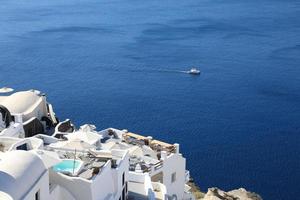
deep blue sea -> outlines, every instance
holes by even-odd
[[[225,190],[243,187],[258,193],[266,200],[298,200],[300,188],[300,0],[186,0],[182,1],[160,0],[28,0],[2,0],[0,6],[0,86],[8,86],[19,90],[35,88],[45,92],[60,119],[71,118],[77,126],[84,123],[94,123],[99,130],[109,127],[125,129],[174,143],[179,142],[183,154],[187,159],[187,165],[198,185],[205,191],[208,187],[217,186]],[[178,71],[188,70],[192,66],[197,66],[202,72],[200,76],[192,76]]]

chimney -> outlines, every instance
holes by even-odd
[[[179,144],[178,143],[174,143],[175,149],[175,153],[178,154],[180,153]]]
[[[167,152],[165,151],[161,151],[161,160],[165,160],[167,157]]]

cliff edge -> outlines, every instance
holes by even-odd
[[[232,190],[227,192],[223,191],[218,188],[214,187],[213,188],[209,188],[207,193],[205,193],[201,192],[199,187],[197,186],[193,180],[192,178],[188,183],[188,184],[191,188],[191,191],[194,195],[196,200],[263,200],[261,196],[253,192],[248,191],[243,188]]]
[[[258,194],[251,192],[247,191],[243,188],[232,190],[228,192],[225,192],[215,187],[213,188],[209,188],[207,193],[205,194],[203,198],[200,198],[200,200],[262,200],[262,198]]]

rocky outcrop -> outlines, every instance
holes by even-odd
[[[205,194],[203,198],[199,198],[202,200],[262,200],[262,199],[258,194],[251,192],[247,191],[243,188],[238,189],[227,192],[225,192],[217,188],[209,188],[207,193]]]

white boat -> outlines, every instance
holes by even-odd
[[[195,75],[199,75],[200,74],[200,70],[199,70],[195,68],[191,68],[188,72],[190,74]]]

